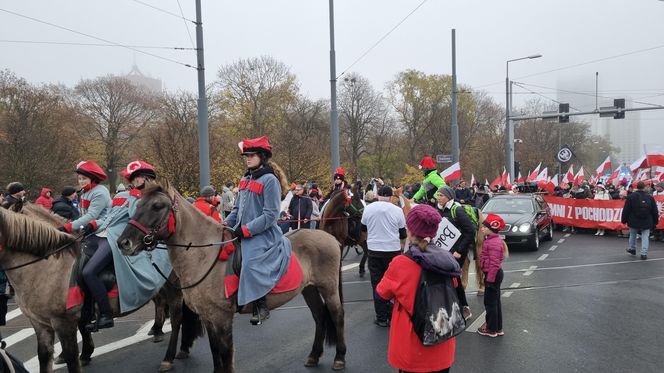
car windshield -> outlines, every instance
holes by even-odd
[[[484,212],[488,212],[500,214],[501,213],[531,213],[534,211],[532,202],[530,199],[520,198],[509,199],[503,198],[498,198],[496,199],[490,199],[486,204],[482,210]]]

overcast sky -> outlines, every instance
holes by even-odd
[[[428,0],[386,39],[350,70],[368,77],[379,90],[401,70],[412,68],[429,73],[451,74],[451,28],[457,29],[457,69],[459,83],[486,90],[499,102],[504,103],[505,60],[540,53],[542,58],[510,63],[510,76],[513,80],[546,88],[530,88],[555,100],[558,80],[578,80],[591,83],[584,91],[593,92],[595,71],[600,73],[600,95],[632,99],[664,105],[664,1],[656,0],[500,0]],[[329,41],[328,0],[273,0],[203,1],[203,15],[207,82],[214,80],[219,66],[241,58],[270,55],[287,64],[298,77],[303,93],[313,98],[329,98]],[[7,40],[91,43],[100,41],[0,11],[0,65],[33,82],[57,82],[72,86],[81,79],[108,74],[124,74],[130,71],[134,58],[144,74],[162,79],[167,89],[196,90],[196,73],[194,69],[122,48],[12,43]],[[66,0],[1,1],[0,8],[122,44],[176,47],[193,47],[183,21],[131,0],[98,1]],[[420,4],[423,0],[335,0],[337,71],[342,73],[364,52]],[[661,137],[664,111],[655,111],[642,114],[642,141],[651,143],[656,136]],[[149,52],[195,66],[195,51],[144,49]],[[177,0],[140,0],[173,13],[180,13]],[[179,0],[185,17],[195,19],[194,0]],[[649,48],[655,49],[552,72],[548,71]],[[515,104],[536,96],[531,94],[517,94]],[[191,36],[195,42],[194,26],[187,23]]]

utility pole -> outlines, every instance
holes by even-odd
[[[201,0],[196,0],[196,27],[197,61],[198,85],[198,96],[197,105],[199,141],[199,174],[200,172],[199,184],[201,189],[205,186],[210,185],[210,172],[209,149],[208,116],[208,111],[206,93],[204,58],[204,51],[203,36],[201,14]]]
[[[458,117],[457,98],[457,86],[456,63],[456,52],[455,33],[455,29],[452,29],[452,93],[451,97],[452,101],[451,106],[452,111],[451,114],[451,129],[452,149],[453,163],[459,162],[460,158],[459,139]]]
[[[334,174],[336,168],[340,166],[339,149],[339,127],[338,122],[337,99],[336,84],[337,80],[336,73],[336,59],[335,52],[334,29],[334,9],[333,0],[329,0],[329,16],[330,38],[330,78],[331,100],[331,121],[330,125],[331,141],[330,147],[331,153],[331,162],[332,174]]]

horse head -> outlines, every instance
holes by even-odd
[[[167,180],[162,179],[157,182],[147,184],[141,195],[140,201],[138,203],[133,217],[127,225],[118,239],[118,246],[121,250],[123,254],[128,256],[137,255],[140,251],[153,249],[158,240],[167,240],[169,235],[173,233],[175,225],[175,214],[178,202],[177,192],[172,188]]]

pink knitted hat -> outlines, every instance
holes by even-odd
[[[412,209],[411,209],[406,219],[406,224],[407,228],[411,233],[413,235],[424,238],[433,238],[437,233],[439,224],[442,219],[439,213],[432,207],[428,205],[418,205]]]

